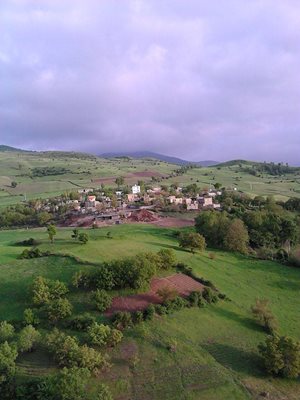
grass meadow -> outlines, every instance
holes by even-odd
[[[280,332],[300,339],[300,321],[299,317],[300,297],[300,275],[299,270],[268,261],[261,261],[248,257],[210,249],[200,254],[192,254],[179,248],[173,230],[142,224],[124,225],[87,231],[91,240],[84,246],[71,239],[71,229],[58,229],[54,244],[50,244],[44,229],[0,231],[0,319],[20,321],[25,307],[30,305],[28,290],[34,277],[40,275],[54,279],[59,279],[69,284],[73,273],[81,269],[96,268],[94,264],[120,257],[130,256],[143,251],[157,251],[161,248],[173,248],[178,260],[192,266],[197,275],[210,280],[229,297],[231,301],[223,301],[202,309],[185,309],[168,316],[158,317],[153,320],[126,331],[124,340],[117,348],[111,351],[112,368],[97,379],[108,383],[116,399],[133,399],[137,400],[158,399],[219,399],[259,399],[262,392],[268,392],[271,399],[290,399],[295,400],[300,398],[300,382],[295,380],[275,379],[265,375],[257,349],[257,344],[265,339],[265,332],[252,318],[249,309],[257,297],[269,298],[273,312],[279,320]],[[44,351],[40,350],[34,353],[23,356],[18,360],[20,378],[48,373],[56,368],[52,361]],[[40,249],[49,250],[58,255],[37,259],[23,260],[17,258],[23,248],[14,244],[30,237],[41,240]],[[74,306],[74,313],[91,312],[101,321],[102,316],[91,310],[87,294],[71,290],[69,297]],[[171,339],[177,342],[177,352],[170,352],[166,347]],[[81,261],[59,255],[67,254],[79,257]],[[112,235],[112,240],[106,237],[108,230]],[[213,260],[210,253],[214,254]]]

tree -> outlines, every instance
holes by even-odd
[[[6,321],[2,321],[0,324],[0,342],[2,342],[7,341],[7,340],[12,338],[14,334],[15,329],[14,329],[13,325],[12,325]]]
[[[110,306],[112,302],[112,298],[105,290],[101,289],[97,289],[96,291],[92,292],[92,298],[95,304],[96,309],[101,312],[103,312],[110,307]]]
[[[168,286],[166,286],[157,290],[157,294],[162,300],[164,304],[166,301],[173,300],[178,296],[178,291],[175,289]]]
[[[49,240],[53,243],[54,239],[54,235],[55,236],[57,232],[56,233],[56,229],[55,225],[51,224],[49,224],[47,228],[47,232],[49,237]]]
[[[247,228],[245,226],[243,221],[239,219],[235,219],[230,222],[224,237],[224,242],[225,248],[231,251],[235,251],[246,254],[248,251],[249,237]]]
[[[273,335],[267,337],[266,341],[263,345],[262,342],[258,347],[260,354],[262,355],[267,372],[276,375],[282,376],[288,378],[295,378],[299,377],[300,373],[300,342],[293,339],[289,337],[283,336]]]
[[[32,351],[37,343],[38,343],[41,337],[40,333],[31,325],[28,325],[22,329],[19,335],[18,346],[18,347],[21,352],[25,352]]]
[[[17,182],[16,181],[12,181],[11,184],[11,185],[12,188],[16,188],[17,186]]]
[[[179,246],[183,248],[188,248],[193,253],[197,250],[201,251],[205,250],[206,244],[205,238],[200,234],[198,233],[189,232],[191,233],[181,233],[179,237]]]
[[[9,381],[13,378],[16,372],[16,365],[15,361],[18,355],[18,353],[15,347],[16,346],[10,346],[6,340],[3,344],[0,344],[0,385]]]
[[[78,239],[82,244],[86,244],[88,242],[89,238],[88,234],[86,233],[80,233],[78,237]]]
[[[117,177],[115,181],[115,182],[119,189],[124,183],[124,177],[122,176],[118,177]]]
[[[159,259],[159,268],[167,270],[171,268],[175,265],[176,261],[176,257],[174,251],[171,249],[162,249],[157,252],[157,255]]]
[[[251,306],[251,311],[254,316],[259,322],[269,333],[273,333],[277,328],[278,327],[278,323],[275,317],[269,307],[269,300],[265,299],[256,299],[255,305]]]
[[[55,399],[60,400],[85,400],[88,381],[90,377],[90,373],[88,369],[84,368],[72,367],[70,368],[64,368],[57,374],[51,378],[51,394]]]
[[[111,333],[111,328],[107,325],[101,324],[97,324],[96,322],[92,324],[88,330],[88,334],[91,344],[96,345],[101,347],[106,345],[108,341],[108,339]]]
[[[33,302],[36,305],[40,306],[48,303],[53,300],[58,299],[68,293],[68,289],[64,283],[57,280],[52,280],[39,276],[34,281],[32,286]]]
[[[26,308],[28,309],[25,309],[23,314],[24,320],[24,324],[27,325],[33,325],[33,326],[38,324],[39,322],[39,320],[34,313],[34,311],[30,308]]]
[[[46,308],[49,320],[55,323],[59,320],[63,319],[71,315],[72,313],[72,306],[68,299],[64,298],[59,298],[55,300],[54,300],[49,303],[48,303]]]
[[[222,186],[222,184],[218,182],[217,181],[214,185],[215,189],[217,190],[221,188]]]
[[[37,221],[40,226],[44,226],[45,225],[48,223],[52,216],[51,214],[45,211],[43,211],[39,213],[38,212]]]

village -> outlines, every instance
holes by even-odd
[[[128,222],[152,222],[158,219],[157,211],[170,213],[175,212],[180,213],[213,209],[221,210],[221,206],[217,199],[223,192],[212,188],[192,194],[181,187],[172,188],[171,193],[165,187],[155,186],[147,189],[138,184],[134,184],[125,191],[119,190],[109,192],[99,189],[86,188],[78,190],[78,195],[76,199],[62,199],[56,204],[55,209],[58,210],[60,206],[65,208],[65,226],[90,226],[97,227]],[[49,211],[53,210],[53,206],[48,203],[43,206],[44,211]]]

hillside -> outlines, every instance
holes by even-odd
[[[300,168],[291,168],[288,173],[272,174],[267,170],[259,172],[256,167],[265,164],[246,161],[233,161],[209,167],[195,167],[186,169],[184,164],[180,166],[173,163],[158,160],[151,157],[141,158],[130,158],[122,156],[115,158],[101,158],[86,153],[53,151],[43,152],[34,152],[20,151],[16,150],[0,150],[0,207],[18,203],[25,199],[46,198],[60,195],[66,191],[75,191],[81,188],[96,188],[103,184],[107,187],[115,187],[115,178],[122,175],[125,179],[125,184],[131,185],[141,180],[150,183],[153,176],[157,182],[168,185],[175,183],[181,186],[195,183],[201,188],[208,187],[217,182],[229,189],[235,188],[251,196],[260,195],[273,195],[279,200],[286,200],[290,197],[300,197]],[[13,181],[17,183],[16,187],[12,187]]]
[[[187,165],[191,164],[198,165],[203,167],[218,164],[218,162],[209,160],[201,161],[197,162],[189,161],[175,157],[165,155],[153,152],[143,151],[138,152],[114,152],[101,154],[100,157],[107,158],[111,158],[128,157],[136,159],[141,159],[146,158],[155,159],[169,163],[179,165]]]
[[[179,248],[172,230],[138,224],[111,227],[112,240],[106,237],[108,229],[89,230],[90,241],[84,246],[71,239],[71,229],[59,229],[54,244],[50,244],[44,229],[10,231],[0,232],[0,283],[1,297],[0,306],[1,318],[17,323],[22,320],[24,308],[30,307],[29,287],[36,276],[41,275],[48,278],[60,280],[68,284],[71,290],[68,296],[73,306],[74,316],[87,311],[96,317],[98,322],[103,322],[103,316],[92,308],[88,292],[75,290],[70,284],[73,275],[78,270],[91,271],[94,263],[130,256],[142,251],[156,251],[162,248],[173,248],[178,260],[192,267],[198,276],[210,280],[231,299],[201,308],[188,308],[163,316],[156,315],[154,319],[124,331],[124,340],[115,348],[109,350],[112,367],[109,371],[100,373],[91,386],[98,381],[107,383],[116,400],[204,399],[241,400],[260,399],[263,392],[269,393],[269,399],[298,400],[300,395],[300,384],[298,380],[277,379],[267,376],[263,370],[256,346],[266,338],[266,333],[252,318],[249,309],[257,297],[268,298],[280,325],[280,334],[288,334],[300,340],[300,320],[296,317],[300,306],[298,293],[299,285],[299,270],[268,261],[261,261],[238,255],[215,250],[213,259],[210,250],[194,255]],[[35,352],[25,353],[18,358],[18,380],[42,376],[57,369],[57,365],[41,346]],[[50,250],[58,255],[37,259],[23,260],[17,259],[24,247],[13,244],[30,237],[41,240],[40,249]],[[67,333],[84,339],[85,335],[68,328]],[[176,342],[176,351],[168,351],[168,343]],[[61,257],[58,253],[73,255],[80,258]],[[50,329],[43,323],[43,335]],[[64,324],[60,322],[59,329],[65,330]],[[14,293],[13,301],[10,293]]]

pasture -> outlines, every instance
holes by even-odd
[[[54,279],[59,279],[69,284],[73,273],[81,269],[91,269],[100,262],[132,255],[144,251],[156,251],[162,248],[173,248],[178,260],[191,266],[198,276],[210,280],[231,299],[200,309],[196,308],[186,309],[167,316],[156,316],[154,320],[125,331],[125,340],[115,349],[110,352],[113,368],[98,378],[109,385],[116,399],[133,399],[137,400],[154,399],[239,399],[259,399],[262,392],[268,392],[271,399],[300,399],[300,382],[295,380],[275,379],[265,375],[257,349],[258,343],[264,340],[266,333],[252,318],[249,309],[257,297],[268,298],[280,325],[280,334],[288,334],[300,340],[299,304],[300,280],[299,270],[268,261],[261,261],[248,257],[209,249],[201,254],[192,254],[179,248],[173,230],[142,224],[131,224],[91,230],[87,230],[91,240],[84,246],[71,238],[71,229],[59,229],[53,245],[49,241],[44,229],[0,231],[0,319],[21,321],[23,311],[29,304],[28,288],[34,277],[40,275]],[[40,351],[19,358],[20,378],[50,372],[56,367],[45,353]],[[40,249],[51,251],[55,256],[26,260],[17,259],[23,248],[13,244],[30,237],[41,240]],[[89,299],[85,293],[71,290],[69,298],[73,305],[75,314],[87,311],[94,313],[99,321],[103,318],[99,313],[90,310]],[[177,352],[170,352],[166,346],[171,341],[177,341]],[[61,256],[67,254],[81,259],[77,259]],[[105,235],[111,231],[111,240]],[[209,255],[213,252],[215,257]]]

